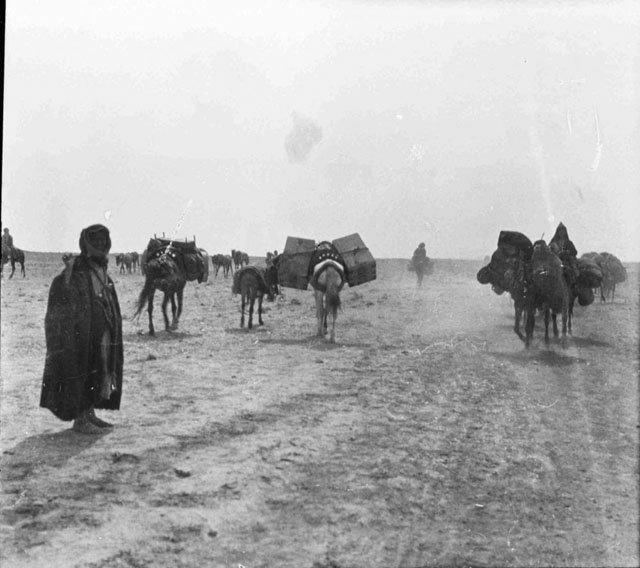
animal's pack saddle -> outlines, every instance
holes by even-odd
[[[193,241],[175,241],[170,239],[153,237],[149,242],[144,254],[145,262],[167,255],[174,259],[178,265],[184,270],[188,281],[198,280],[198,282],[206,281],[208,277],[208,260],[205,256],[206,252],[196,246],[195,238]]]

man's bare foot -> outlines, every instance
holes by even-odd
[[[103,429],[91,422],[86,412],[84,412],[75,419],[72,428],[76,432],[86,434],[94,435],[103,433]]]
[[[88,420],[93,424],[101,428],[113,428],[113,424],[105,421],[96,416],[94,408],[91,408],[87,413]]]

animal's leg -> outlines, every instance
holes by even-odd
[[[256,298],[254,290],[251,290],[250,294],[249,303],[249,312],[248,325],[248,329],[252,329],[253,325],[253,316],[255,301]]]
[[[262,312],[263,294],[258,295],[258,311],[259,325],[264,325],[264,323],[262,317]]]
[[[149,327],[149,335],[154,336],[155,332],[152,319],[153,308],[153,304],[155,292],[155,290],[152,290],[148,298],[148,305]]]
[[[525,348],[529,349],[533,333],[535,322],[535,308],[528,307],[526,311],[526,316],[525,331],[526,335],[525,340]]]
[[[553,325],[553,335],[556,340],[559,336],[559,334],[557,322],[557,314],[553,312],[551,312],[551,316]],[[566,326],[565,328],[565,334],[566,332]],[[566,321],[565,319],[565,323],[566,325]]]
[[[332,311],[332,323],[330,335],[330,341],[331,343],[335,343],[335,325],[337,316],[336,311]],[[326,319],[326,315],[325,313],[325,317]]]
[[[245,309],[246,297],[244,293],[242,293],[241,296],[241,328],[245,327],[244,326],[245,320]]]
[[[173,330],[177,329],[178,323],[177,316],[176,318],[177,311],[177,307],[175,297],[175,295],[171,293],[170,298],[171,302],[172,318],[170,329]]]
[[[179,320],[181,316],[183,307],[183,295],[184,289],[182,288],[176,292],[177,300],[177,313],[175,314],[174,325],[174,329],[177,329],[179,324]]]
[[[548,326],[549,328],[550,311],[548,307],[545,307],[544,310],[545,333],[545,344],[549,345],[549,333]],[[554,317],[554,327],[556,327],[555,324],[555,314]]]
[[[11,262],[11,266],[12,268],[9,278],[10,279],[12,278],[15,272],[15,262],[12,258]]]
[[[169,302],[169,299],[173,300],[172,294],[170,294],[165,292],[162,303],[162,308],[163,316],[165,324],[165,331],[171,331],[171,327],[169,321],[167,313],[167,306]]]
[[[26,277],[26,273],[24,265],[24,263],[21,263],[21,268],[22,276],[25,277]]]
[[[324,315],[323,297],[324,293],[316,289],[315,294],[316,305],[317,327],[317,335],[321,337],[324,335],[323,329]]]
[[[520,330],[521,319],[522,317],[523,308],[517,304],[515,304],[515,318],[514,331],[523,342],[525,338]]]
[[[171,327],[173,328],[174,325],[176,320],[177,306],[174,293],[173,295],[172,293],[170,297],[171,302],[172,314],[172,322]]]
[[[561,316],[562,318],[562,332],[561,345],[563,349],[567,349],[567,333],[568,323],[570,326],[570,312],[568,306],[564,304]]]

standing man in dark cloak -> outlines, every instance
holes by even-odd
[[[109,231],[104,225],[93,225],[80,232],[80,255],[67,261],[66,269],[54,279],[50,288],[45,324],[47,350],[40,401],[40,406],[49,409],[63,421],[73,420],[73,430],[85,434],[100,434],[113,426],[96,416],[95,409],[119,410],[122,392],[123,364],[122,320],[117,296],[113,282],[107,273],[108,255],[111,245]]]

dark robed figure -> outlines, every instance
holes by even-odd
[[[429,261],[426,252],[425,243],[422,242],[414,251],[412,258],[412,269],[416,272],[417,278],[418,286],[421,286],[424,276],[428,269]]]
[[[45,320],[46,344],[47,348],[40,403],[41,407],[48,408],[60,419],[66,421],[74,420],[73,429],[82,433],[97,434],[112,426],[95,415],[95,409],[119,410],[122,391],[123,365],[122,320],[117,296],[113,282],[107,273],[108,255],[111,245],[109,230],[102,225],[92,225],[82,231],[80,238],[81,254],[68,262],[65,270],[52,281]]]

